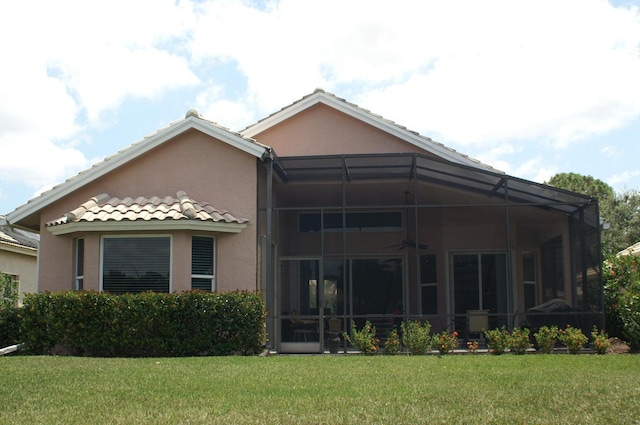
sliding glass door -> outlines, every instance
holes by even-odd
[[[468,310],[489,310],[491,327],[497,327],[507,323],[508,304],[506,254],[502,253],[470,253],[466,254],[453,254],[453,290],[455,319],[455,328],[459,331],[467,329],[466,317]]]

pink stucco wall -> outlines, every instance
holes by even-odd
[[[273,148],[280,157],[292,156],[342,154],[419,152],[425,154],[426,152],[407,142],[392,136],[385,132],[323,104],[317,104],[279,124],[255,136],[258,141]]]
[[[249,224],[240,234],[212,233],[216,238],[216,275],[219,290],[247,289],[253,291],[256,287],[256,162],[256,158],[229,145],[195,130],[191,130],[92,182],[49,206],[41,213],[41,228],[45,229],[45,223],[55,219],[72,210],[93,196],[103,193],[122,198],[128,196],[136,197],[173,196],[180,190],[185,190],[190,197],[200,202],[208,202],[218,209],[227,210],[237,217],[248,218]],[[58,291],[71,289],[74,281],[73,264],[73,239],[79,237],[85,237],[85,289],[99,289],[100,243],[100,234],[65,235],[55,236],[46,230],[41,232],[40,269],[40,290]],[[179,291],[189,289],[191,272],[190,267],[190,231],[161,231],[172,236],[172,290]]]

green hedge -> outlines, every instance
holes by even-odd
[[[0,309],[0,349],[9,346],[14,345],[19,343],[19,328],[18,309],[14,307]]]
[[[151,293],[116,295],[91,291],[85,292],[68,292],[31,294],[26,296],[20,314],[20,335],[26,352],[33,354],[50,354],[54,348],[63,349],[78,356],[131,357],[225,355],[234,354],[251,355],[261,352],[265,341],[265,309],[261,295],[246,292],[212,293],[195,291],[176,294]]]

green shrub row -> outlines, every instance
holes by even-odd
[[[0,309],[0,348],[14,345],[19,343],[19,328],[18,309],[14,307]]]
[[[176,294],[151,293],[116,295],[91,291],[83,292],[71,291],[66,292],[30,294],[25,297],[20,313],[20,338],[25,345],[23,350],[32,354],[50,354],[54,347],[78,356],[131,357],[220,355],[238,354],[251,355],[261,351],[265,341],[265,309],[261,295],[246,292],[212,293],[195,291]]]

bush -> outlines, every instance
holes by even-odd
[[[588,339],[584,334],[580,328],[575,328],[568,325],[565,330],[560,330],[558,338],[567,348],[568,352],[571,354],[577,354],[580,350],[586,343]]]
[[[594,325],[592,330],[591,335],[593,342],[593,346],[597,354],[606,354],[607,350],[611,347],[611,343],[607,334],[607,333],[602,330],[599,332],[596,326]]]
[[[158,356],[226,355],[234,353],[248,355],[260,352],[265,340],[265,315],[264,304],[260,295],[243,292],[224,293],[188,292],[177,294],[152,293],[115,295],[91,291],[85,292],[69,292],[30,294],[25,297],[20,328],[20,333],[27,351],[36,354],[49,354],[54,346],[62,346],[74,355],[143,357]]]
[[[445,355],[454,350],[458,345],[458,332],[454,331],[450,333],[446,330],[442,332],[434,335],[432,341],[433,346],[437,349],[440,355]]]
[[[510,340],[509,339],[510,344],[509,347],[511,352],[515,354],[524,354],[532,345],[529,338],[530,332],[529,328],[516,328],[511,331]]]
[[[492,354],[496,355],[500,355],[504,353],[511,345],[511,338],[509,333],[503,325],[502,328],[484,331],[487,346]]]
[[[432,347],[432,339],[430,334],[431,326],[429,322],[425,320],[424,325],[418,321],[406,321],[401,323],[402,341],[404,346],[407,347],[409,353],[417,355],[425,354],[429,353]]]
[[[558,327],[554,325],[550,327],[546,326],[542,326],[534,335],[537,344],[540,352],[547,354],[552,352],[556,343],[558,336]]]
[[[634,350],[640,349],[640,265],[636,256],[626,255],[622,256],[609,258],[604,264],[603,276],[605,313],[606,321],[605,326],[609,334],[628,341]]]
[[[360,351],[364,354],[373,354],[378,351],[379,341],[376,337],[376,329],[367,319],[361,331],[357,330],[355,322],[352,322],[351,329],[351,337],[346,332],[342,334],[346,340],[350,342]]]
[[[9,308],[0,309],[0,348],[2,348],[20,343],[19,338],[19,309],[14,307]]]
[[[384,354],[389,355],[396,355],[400,353],[401,349],[401,345],[400,341],[399,336],[395,328],[390,330],[386,334],[386,340],[384,346]]]

